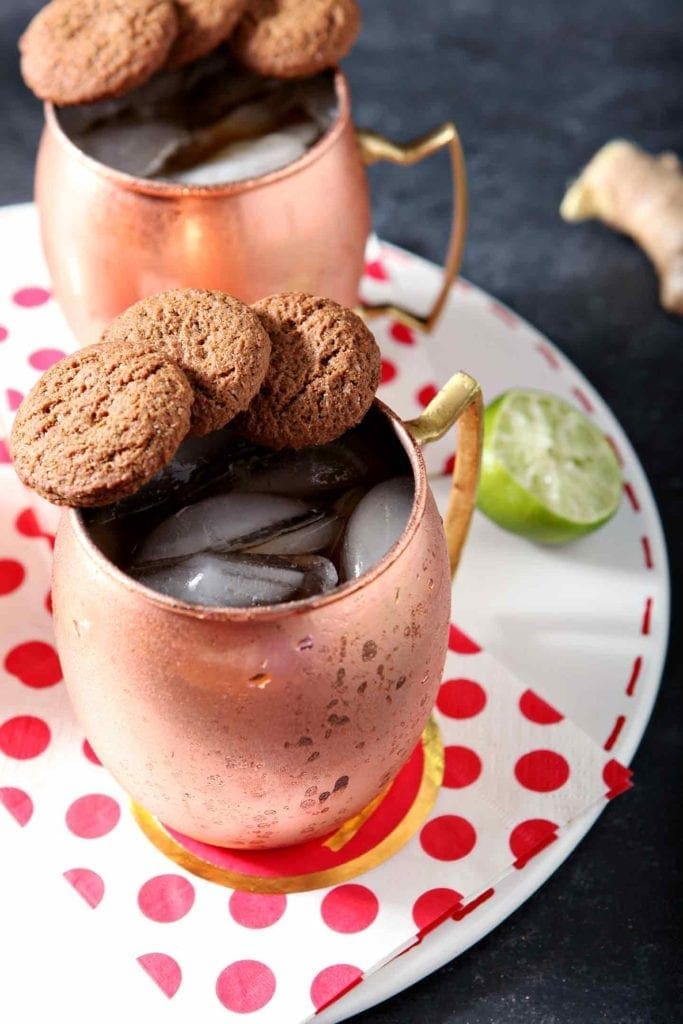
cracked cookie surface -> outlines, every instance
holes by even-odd
[[[226,293],[196,289],[182,290],[176,289],[140,300],[111,322],[102,335],[102,342],[127,342],[140,350],[160,352],[184,371],[194,391],[190,435],[201,436],[225,425],[247,407],[261,386],[267,371],[271,348],[270,339],[255,312],[249,307]]]
[[[178,33],[165,66],[170,69],[175,69],[209,53],[228,37],[246,9],[248,0],[175,0],[178,19]]]
[[[287,78],[311,75],[334,65],[349,52],[360,30],[360,13],[355,0],[251,0],[245,14],[238,24],[230,43],[232,50],[244,66],[262,75]]]
[[[20,406],[11,433],[11,450],[15,468],[22,481],[53,504],[73,506],[100,506],[134,493],[171,459],[189,427],[193,393],[183,372],[159,353],[135,352],[129,346],[95,344],[59,361],[42,376]]]
[[[178,29],[176,10],[172,0],[52,0],[33,19],[20,39],[21,69],[25,82],[39,98],[63,105],[91,102],[120,95],[141,84],[165,63]]]
[[[372,403],[380,378],[380,353],[373,335],[358,315],[332,300],[300,293],[287,293],[263,299],[252,306],[270,336],[272,348],[270,365],[260,392],[237,422],[238,429],[253,442],[273,448],[300,448],[330,442],[361,421]]]

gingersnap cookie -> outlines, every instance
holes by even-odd
[[[308,76],[335,65],[351,48],[360,30],[360,13],[355,0],[251,0],[246,12],[240,21],[230,42],[231,49],[244,66],[262,75],[285,78]]]
[[[380,380],[380,352],[372,333],[355,313],[332,300],[299,293],[274,295],[253,305],[271,339],[272,350],[269,369],[260,392],[237,422],[239,430],[254,443],[277,449],[288,447],[296,449],[330,442],[361,421],[371,404]]]
[[[188,430],[193,394],[185,375],[160,353],[139,352],[121,344],[95,344],[66,357],[51,367],[40,379],[20,405],[11,434],[11,452],[16,470],[22,481],[53,504],[75,506],[102,506],[135,492],[169,462]]]
[[[165,66],[170,69],[175,69],[209,53],[230,35],[246,8],[248,0],[175,0],[178,19],[178,34],[172,47]]]
[[[70,105],[118,96],[143,83],[165,63],[178,29],[176,10],[173,0],[52,0],[33,19],[19,41],[22,74],[26,83],[39,98],[61,105]]]
[[[226,293],[205,290],[177,289],[140,300],[115,319],[103,332],[102,341],[126,342],[141,350],[161,352],[182,369],[195,392],[190,431],[191,436],[201,436],[225,425],[247,407],[261,386],[267,371],[271,347],[270,340],[257,315],[252,309]]]

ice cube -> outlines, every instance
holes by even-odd
[[[343,522],[340,517],[329,512],[317,520],[282,532],[252,546],[245,546],[242,550],[255,553],[282,555],[310,554],[330,548],[339,535]]]
[[[92,525],[121,521],[134,515],[156,509],[157,513],[169,515],[184,506],[217,493],[233,489],[242,492],[257,492],[295,497],[314,503],[336,498],[364,483],[371,474],[367,462],[346,440],[308,449],[278,452],[258,447],[235,435],[229,426],[198,438],[186,438],[181,444],[171,462],[156,474],[152,480],[133,495],[110,505],[87,511],[87,522]]]
[[[302,502],[294,498],[254,493],[228,493],[208,498],[186,507],[161,522],[141,544],[133,561],[136,565],[177,559],[203,551],[224,551],[235,550],[257,542],[296,525],[320,518],[323,513],[315,512]]]
[[[219,466],[224,455],[231,457],[241,454],[244,449],[251,447],[249,443],[235,436],[230,427],[214,431],[200,437],[187,437],[182,441],[173,458],[172,464],[181,465],[193,471],[200,466]]]
[[[196,165],[164,175],[164,179],[188,185],[213,185],[259,177],[289,165],[304,155],[308,147],[320,134],[316,123],[307,122],[301,124],[286,126],[278,131],[271,132],[261,137],[232,143],[220,149]]]
[[[243,492],[254,491],[265,493],[274,493],[308,499],[330,496],[357,486],[367,478],[369,470],[362,458],[341,440],[327,445],[292,451],[273,452],[262,449],[235,461],[233,467],[235,489]]]
[[[128,519],[132,516],[154,509],[158,512],[170,514],[178,509],[212,493],[216,493],[216,489],[227,490],[233,478],[232,464],[235,459],[240,464],[257,449],[245,440],[235,437],[228,427],[201,437],[185,438],[170,463],[165,466],[145,485],[132,495],[109,505],[86,511],[89,524],[101,524]]]
[[[184,499],[183,504],[190,504],[202,497],[217,493],[217,489],[227,490],[234,478],[234,463],[241,465],[244,460],[250,458],[256,450],[251,443],[234,435],[229,426],[220,430],[211,432],[203,437],[188,437],[181,444],[171,462],[165,467],[167,480],[176,487],[181,486]]]
[[[189,139],[189,134],[179,125],[170,121],[149,119],[142,121],[124,119],[107,121],[91,128],[83,134],[73,136],[73,141],[87,155],[101,163],[122,172],[139,177],[147,177],[155,175],[175,151]]]
[[[173,565],[137,574],[137,578],[146,586],[167,595],[189,603],[219,607],[250,607],[300,599],[329,591],[336,585],[338,578],[334,565],[326,558],[311,556],[290,559],[274,556],[196,554]]]
[[[308,115],[316,122],[323,133],[329,130],[337,115],[338,107],[334,84],[334,79],[332,73],[325,73],[297,82],[299,102]]]
[[[387,480],[375,486],[361,499],[349,520],[343,540],[340,561],[343,580],[355,579],[380,561],[401,536],[409,519],[414,499],[414,484],[411,478],[399,477]]]
[[[289,93],[279,91],[250,102],[244,102],[230,108],[220,116],[203,123],[192,123],[188,138],[158,171],[159,177],[172,177],[187,169],[196,167],[212,159],[227,147],[236,143],[260,138],[283,128],[291,118],[295,94],[289,85]]]
[[[182,95],[185,120],[188,127],[193,128],[209,125],[240,105],[252,102],[288,87],[289,83],[255,74],[238,65],[225,50],[216,50],[205,57],[183,67]]]
[[[331,560],[316,554],[306,554],[304,555],[293,555],[277,559],[279,562],[286,561],[305,573],[299,597],[306,597],[328,592],[336,587],[339,581],[337,569]],[[265,556],[275,562],[275,556]]]

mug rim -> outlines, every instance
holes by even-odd
[[[245,608],[225,606],[217,607],[190,603],[165,595],[146,586],[117,567],[93,541],[84,522],[82,509],[71,508],[61,513],[69,520],[75,536],[87,555],[110,579],[133,595],[171,613],[198,620],[241,623],[269,621],[294,615],[305,615],[331,605],[363,589],[377,579],[394,564],[413,539],[422,520],[426,506],[428,482],[424,458],[420,447],[401,418],[380,399],[375,398],[372,405],[388,419],[410,462],[415,490],[410,516],[402,534],[378,563],[354,580],[348,581],[321,595],[291,601]]]
[[[326,132],[298,159],[276,170],[263,175],[238,181],[208,185],[190,185],[135,176],[108,166],[85,153],[69,137],[60,124],[55,105],[49,101],[44,102],[44,114],[46,129],[50,131],[62,147],[89,170],[129,191],[161,198],[209,198],[235,195],[274,184],[303,170],[320,159],[336,142],[350,121],[351,107],[350,88],[345,74],[339,66],[333,68],[335,93],[338,105],[337,116]]]

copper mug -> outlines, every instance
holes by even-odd
[[[481,395],[478,383],[462,372],[450,381],[417,419],[405,423],[377,399],[376,408],[387,418],[412,467],[416,492],[410,519],[399,541],[371,571],[327,594],[303,601],[248,609],[199,607],[153,592],[118,569],[93,542],[78,509],[63,512],[56,539],[52,593],[57,644],[68,691],[79,720],[100,759],[139,806],[176,831],[219,846],[263,848],[287,845],[331,832],[375,800],[410,756],[429,718],[441,680],[447,647],[451,584],[471,518],[481,457]],[[450,501],[443,525],[429,486],[421,446],[443,435],[457,420],[459,443]]]
[[[43,246],[56,298],[80,344],[97,341],[106,323],[141,298],[176,286],[225,290],[247,302],[281,291],[302,291],[331,297],[348,306],[356,306],[371,218],[365,166],[382,159],[409,165],[445,147],[450,151],[454,172],[454,215],[451,239],[442,285],[430,312],[423,316],[378,306],[368,314],[387,311],[428,328],[435,323],[459,268],[465,236],[467,195],[463,155],[456,128],[449,123],[403,147],[373,133],[356,131],[352,123],[349,90],[345,75],[337,70],[335,80],[339,114],[329,131],[300,159],[278,171],[250,180],[210,187],[187,186],[137,178],[112,169],[83,154],[63,133],[54,106],[45,104],[45,126],[38,154],[35,187]]]

